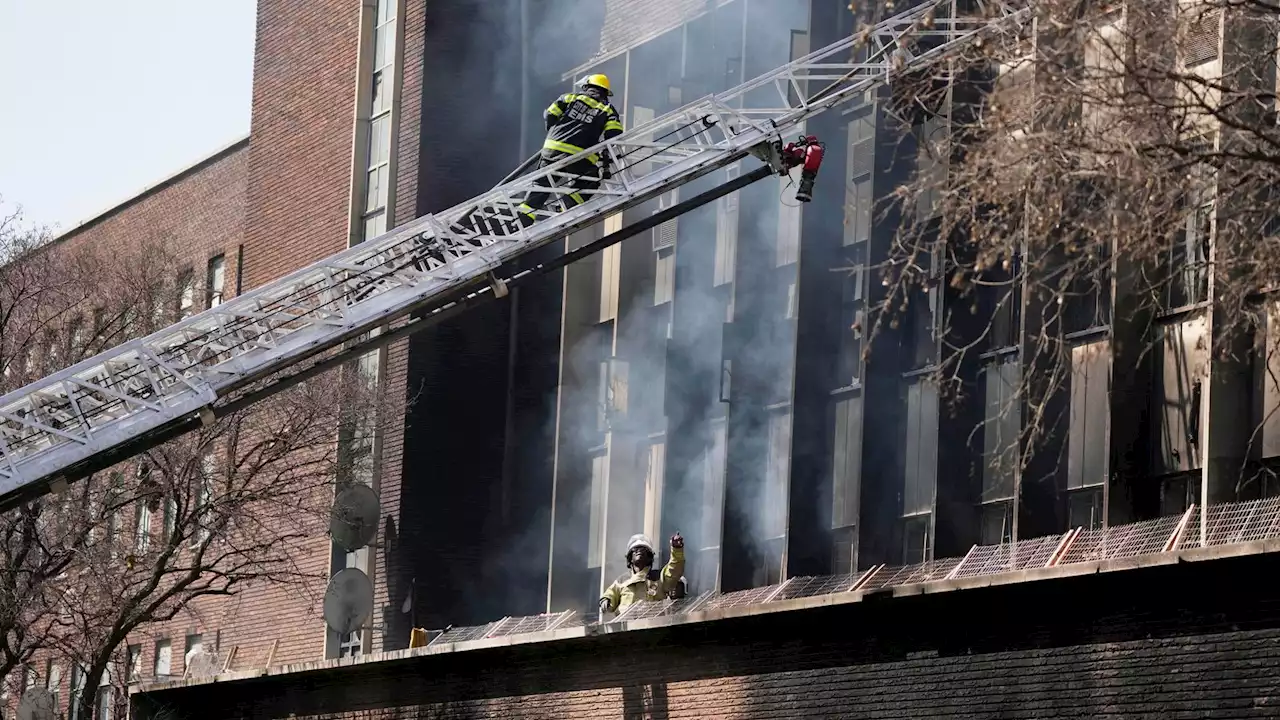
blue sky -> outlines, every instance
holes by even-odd
[[[243,136],[249,130],[256,0],[59,0],[0,0],[0,192],[5,210],[21,204],[28,222],[45,224],[65,230]]]

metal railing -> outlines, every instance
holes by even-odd
[[[633,604],[605,623],[617,623],[703,611],[761,605],[791,599],[881,590],[908,585],[988,576],[1077,563],[1149,556],[1178,550],[1280,539],[1280,497],[1211,506],[1205,514],[1206,541],[1200,541],[1201,508],[1194,505],[1181,515],[1095,529],[1073,528],[1065,533],[994,545],[975,545],[963,558],[941,558],[928,562],[896,567],[877,565],[860,572],[825,576],[794,577],[782,583],[727,593],[706,592],[680,600]],[[486,625],[450,629],[431,644],[466,641],[530,631],[580,626],[599,622],[595,615],[583,616],[571,610],[561,614],[529,616],[533,618],[561,618],[551,626],[521,625],[527,618],[508,618]]]

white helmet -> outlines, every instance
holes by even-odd
[[[635,534],[629,539],[625,554],[626,558],[629,562],[632,551],[639,547],[643,547],[649,550],[651,554],[656,554],[653,545],[647,536],[643,534]]]

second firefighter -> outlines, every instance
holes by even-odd
[[[602,615],[608,612],[619,612],[637,602],[662,600],[679,588],[684,571],[684,538],[677,532],[670,540],[670,559],[661,571],[654,569],[655,554],[653,545],[645,535],[637,534],[630,539],[626,552],[627,565],[630,573],[619,578],[606,589],[599,601],[600,610]]]

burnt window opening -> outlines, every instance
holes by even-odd
[[[1206,203],[1190,211],[1183,227],[1176,233],[1168,255],[1169,278],[1166,307],[1171,310],[1195,305],[1208,300],[1209,261],[1213,211],[1213,203]]]
[[[938,354],[939,332],[938,324],[940,315],[941,293],[938,278],[932,271],[929,275],[906,285],[907,305],[906,311],[911,342],[911,371],[931,367],[937,362]]]
[[[1164,478],[1160,484],[1160,515],[1165,516],[1183,515],[1193,504],[1200,504],[1200,500],[1202,485],[1202,477],[1200,472],[1190,472]]]
[[[1067,287],[1065,308],[1067,332],[1079,332],[1095,328],[1108,327],[1111,323],[1112,290],[1111,285],[1111,249],[1109,240],[1090,240],[1088,246],[1075,261],[1076,265]]]
[[[718,287],[733,282],[735,274],[736,253],[739,230],[740,206],[740,193],[736,191],[720,199],[717,205],[715,258],[714,263],[713,286]],[[730,181],[737,178],[741,172],[741,163],[726,168],[726,180]]]
[[[704,457],[701,513],[696,557],[690,560],[692,575],[689,579],[691,593],[699,593],[718,589],[725,497],[727,434],[726,421],[722,418],[711,421],[711,440]]]
[[[762,531],[764,540],[783,539],[786,534],[792,432],[792,418],[790,406],[770,411],[768,422],[768,450],[764,488],[766,500],[763,506]]]
[[[857,568],[857,531],[856,527],[834,529],[832,536],[832,565],[831,574],[840,575],[856,572]]]
[[[979,545],[995,545],[1011,543],[1013,539],[1013,508],[1014,504],[1012,500],[984,504],[981,510]]]
[[[1019,358],[1015,355],[991,362],[985,369],[985,393],[984,442],[981,503],[1005,502],[1014,499],[1020,459],[1019,445],[1022,419],[1021,404],[1021,368]]]
[[[865,303],[865,286],[867,270],[862,260],[863,254],[860,252],[855,255],[855,264],[843,281],[839,335],[840,339],[837,358],[838,376],[836,380],[837,389],[856,386],[862,378],[863,370]],[[864,250],[864,246],[855,246],[859,250]]]
[[[1152,394],[1152,416],[1156,421],[1157,436],[1154,448],[1153,475],[1165,475],[1194,470],[1201,468],[1201,415],[1203,411],[1203,381],[1207,376],[1210,339],[1205,318],[1198,317],[1160,327],[1155,355],[1155,390]]]
[[[586,566],[590,570],[599,572],[604,565],[606,498],[608,475],[608,452],[594,455],[589,460],[589,498],[587,551]]]
[[[875,163],[875,138],[876,126],[873,108],[869,108],[860,116],[849,121],[847,130],[849,148],[846,160],[846,196],[844,206],[845,215],[843,245],[848,246],[869,241],[874,223],[874,188],[873,179]]]
[[[1008,270],[1002,270],[988,280],[996,285],[981,290],[990,294],[993,299],[990,346],[994,350],[1015,347],[1021,345],[1022,298],[1020,278],[1018,274],[1018,257],[1008,260]]]
[[[1109,389],[1111,353],[1109,340],[1104,339],[1075,346],[1071,350],[1070,403],[1068,438],[1067,487],[1071,491],[1105,484],[1108,472],[1108,449]]]
[[[926,380],[912,383],[907,390],[906,435],[904,446],[904,474],[901,499],[901,512],[904,517],[924,515],[933,513],[937,471],[938,441],[938,401],[936,385]]]
[[[832,515],[831,526],[833,530],[846,530],[855,534],[859,511],[862,446],[863,409],[862,398],[856,394],[838,398],[835,404],[834,415],[835,426],[833,436],[832,481]]]
[[[902,525],[903,533],[903,549],[902,564],[907,565],[929,562],[932,558],[932,514],[914,517],[905,518]]]
[[[918,140],[918,148],[916,166],[918,176],[923,182],[923,191],[916,197],[916,222],[925,223],[934,217],[943,193],[948,173],[950,120],[946,115],[931,115],[915,129]]]
[[[1186,179],[1186,189],[1181,202],[1183,216],[1171,239],[1167,260],[1167,289],[1165,295],[1166,309],[1173,310],[1196,305],[1209,299],[1209,276],[1216,198],[1216,173],[1213,167],[1204,161],[1190,167]],[[1189,152],[1203,157],[1213,151],[1212,139],[1202,139],[1191,144]]]
[[[1068,515],[1068,527],[1074,528],[1079,527],[1085,530],[1094,530],[1102,528],[1104,523],[1103,514],[1103,487],[1093,487],[1070,491],[1067,497]]]

